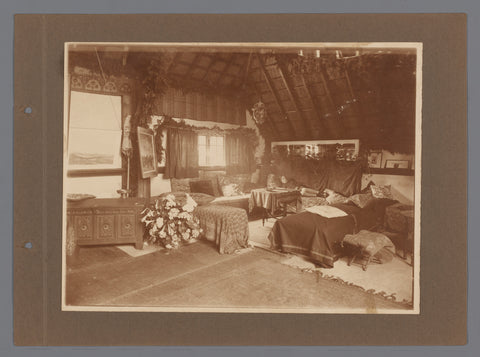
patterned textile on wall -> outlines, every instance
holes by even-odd
[[[206,239],[210,241],[215,242],[219,250],[220,254],[230,254],[241,248],[248,247],[249,234],[247,213],[244,209],[233,207],[217,205],[207,205],[205,206],[199,206],[195,208],[194,215],[200,219],[200,226],[203,230],[203,234]]]

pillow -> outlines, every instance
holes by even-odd
[[[199,193],[193,192],[194,193],[190,193],[190,195],[195,202],[200,206],[205,205],[215,200],[215,197],[214,196],[203,193]]]
[[[159,199],[163,199],[167,197],[165,196],[172,195],[175,197],[175,200],[178,204],[184,206],[182,205],[186,204],[187,199],[187,195],[186,192],[178,191],[176,192],[167,192],[163,193],[158,196]]]
[[[371,191],[370,187],[376,184],[372,181],[368,181],[370,182],[366,185],[366,187],[361,190],[360,193],[364,194],[365,193],[371,193]]]
[[[209,180],[194,180],[190,181],[190,192],[193,193],[203,193],[208,195],[215,196],[213,186],[212,180],[207,179]]]
[[[245,184],[249,181],[248,180],[249,175],[237,174],[239,175],[227,175],[219,176],[217,177],[218,181],[218,185],[223,193],[223,188],[221,187],[232,184],[236,184],[238,186],[238,190],[239,192],[243,192]]]
[[[257,184],[250,182],[246,182],[243,189],[243,193],[249,193],[254,189],[259,188],[261,187]]]
[[[384,198],[392,200],[394,199],[392,194],[391,191],[391,185],[372,185],[371,187],[370,185],[371,192],[374,198],[378,198],[380,199]]]
[[[317,196],[319,192],[318,191],[313,189],[307,188],[303,187],[305,188],[301,188],[300,192],[301,196],[310,197],[315,197]]]
[[[171,183],[171,191],[174,192],[190,192],[190,179],[180,179],[172,178],[170,179]]]
[[[226,184],[228,185],[223,185],[221,188],[223,196],[228,197],[234,196],[241,195],[241,192],[237,184]]]
[[[281,187],[281,182],[279,177],[274,174],[269,174],[267,177],[267,187],[268,189],[272,189],[277,187]]]
[[[343,203],[347,202],[348,199],[342,195],[333,191],[329,189],[325,189],[324,192],[328,195],[326,198],[326,200],[330,205],[339,203]]]
[[[362,208],[366,207],[371,200],[374,199],[374,198],[371,192],[367,192],[369,193],[361,193],[353,195],[348,199],[349,201],[354,203],[354,204],[360,208]]]

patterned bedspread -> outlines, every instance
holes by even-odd
[[[249,238],[248,220],[247,213],[244,209],[220,205],[206,205],[196,207],[194,212],[195,216],[199,218],[204,237],[210,241],[215,242],[221,254],[230,254],[241,248],[247,247]]]

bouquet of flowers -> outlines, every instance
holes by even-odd
[[[146,238],[148,242],[155,244],[160,244],[168,249],[177,248],[181,241],[189,242],[199,236],[202,231],[199,225],[199,220],[192,213],[197,204],[187,193],[186,196],[186,203],[181,202],[172,193],[163,198],[157,199],[155,203],[143,210],[141,220],[144,224],[146,228]]]

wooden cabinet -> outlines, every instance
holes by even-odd
[[[73,240],[76,246],[87,245],[122,244],[133,243],[137,249],[142,249],[143,245],[143,227],[141,223],[141,212],[145,206],[145,199],[134,198],[116,199],[92,199],[76,202],[68,202],[67,209],[67,240]]]

